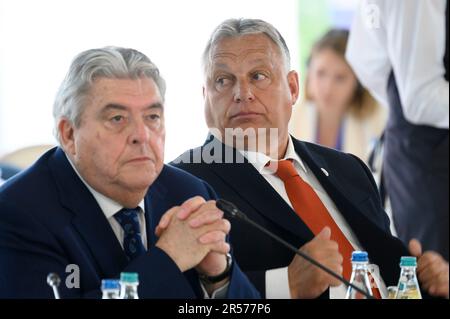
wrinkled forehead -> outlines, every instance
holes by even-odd
[[[93,81],[89,89],[89,95],[121,95],[130,96],[151,95],[162,100],[161,93],[159,88],[153,78],[144,76],[135,78],[129,77],[96,77]]]
[[[130,78],[118,78],[98,77],[93,82],[91,87],[84,98],[84,110],[89,109],[94,112],[101,111],[104,109],[117,109],[128,110],[132,108],[137,109],[142,109],[154,105],[160,106],[161,110],[164,103],[158,87],[153,79],[148,77]],[[108,106],[122,106],[112,108]]]
[[[251,34],[234,37],[224,37],[212,45],[209,56],[207,70],[211,71],[215,67],[232,63],[237,64],[250,61],[262,61],[273,64],[284,63],[281,51],[278,47],[269,37],[264,34]]]

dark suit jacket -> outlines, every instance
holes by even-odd
[[[163,214],[170,208],[196,195],[209,199],[215,198],[215,194],[206,183],[176,168],[165,166],[159,177],[151,186],[145,198],[146,222],[149,252],[128,263],[124,253],[108,222],[93,196],[76,174],[61,149],[56,148],[43,155],[31,168],[11,179],[0,188],[0,298],[52,298],[52,291],[46,282],[47,273],[57,272],[62,280],[60,287],[62,298],[79,297],[101,298],[100,287],[101,279],[119,277],[120,272],[138,272],[140,281],[139,290],[139,298],[194,298],[202,296],[195,269],[182,274],[170,257],[161,250],[154,246],[157,239],[154,234],[155,228]],[[257,292],[236,264],[234,264],[228,294],[229,298],[247,298],[258,297]],[[65,284],[66,279],[73,272],[66,273],[66,267],[71,264],[77,265],[80,270],[80,288],[68,289]]]
[[[396,238],[390,234],[389,220],[382,207],[376,185],[368,168],[357,157],[313,144],[293,139],[296,152],[312,171],[354,232],[364,249],[368,252],[371,262],[379,265],[382,277],[387,285],[396,285],[399,277],[399,265],[400,257],[409,254],[405,246]],[[247,216],[297,247],[301,247],[315,236],[290,207],[250,163],[237,152],[210,137],[205,146],[186,152],[171,164],[187,171],[209,183],[219,196],[236,204]],[[294,257],[293,253],[266,235],[248,225],[232,220],[231,240],[236,258],[242,268],[247,274],[261,293],[265,294],[265,270],[288,266]],[[214,153],[215,162],[207,164],[211,159],[204,161],[199,154],[207,154]],[[221,163],[233,157],[241,164]],[[329,177],[324,174],[322,168],[329,172]]]

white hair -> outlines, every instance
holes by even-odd
[[[252,34],[264,34],[276,44],[282,55],[287,72],[290,70],[290,52],[284,39],[277,29],[269,23],[259,19],[242,19],[228,19],[223,22],[215,29],[207,43],[206,47],[203,54],[203,67],[205,74],[206,74],[211,62],[211,50],[219,41],[225,38],[236,37]]]
[[[55,122],[55,133],[56,137],[60,142],[60,135],[57,125],[61,118],[67,118],[75,127],[79,127],[83,111],[86,104],[86,99],[93,84],[97,78],[137,79],[141,77],[145,77],[153,79],[159,90],[163,101],[166,88],[164,79],[160,75],[159,71],[155,64],[145,55],[138,51],[133,49],[109,46],[104,48],[87,50],[77,55],[72,62],[68,72],[58,90],[54,104],[53,110],[53,114]]]

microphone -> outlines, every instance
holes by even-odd
[[[346,285],[351,287],[362,294],[369,299],[375,299],[375,298],[360,288],[352,284],[344,278],[331,270],[306,254],[302,252],[292,245],[249,218],[232,203],[222,199],[218,199],[216,202],[216,207],[232,218],[240,220],[245,222],[256,228],[277,241],[287,248],[308,261],[312,264],[316,266],[337,279]]]
[[[51,287],[52,287],[55,299],[60,299],[60,295],[59,292],[58,287],[61,281],[59,276],[55,273],[49,273],[47,277],[47,284]]]

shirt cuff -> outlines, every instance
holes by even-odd
[[[201,281],[200,284],[204,297],[204,299],[225,299],[227,298],[228,290],[230,282],[228,281],[225,285],[217,289],[209,296],[209,295],[205,288],[203,283]]]
[[[289,284],[288,275],[288,267],[279,268],[275,269],[267,270],[265,274],[266,283],[265,287],[266,293],[266,299],[291,299]]]

